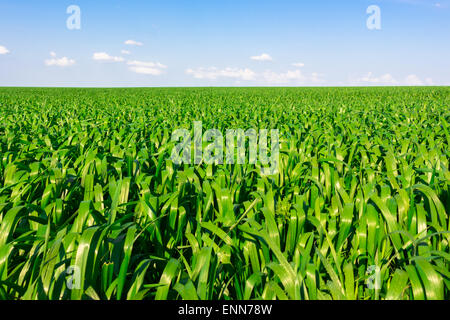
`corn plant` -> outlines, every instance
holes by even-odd
[[[450,91],[449,87],[399,88],[244,88],[80,89],[0,88],[0,299],[52,300],[69,299],[119,300],[166,299],[208,300],[277,299],[313,300],[450,299],[450,190],[449,156],[450,152]],[[228,129],[279,129],[281,144],[277,175],[261,176],[260,164],[174,164],[170,157],[174,143],[170,134],[179,127],[191,130],[193,121],[202,121],[204,126],[224,132]]]

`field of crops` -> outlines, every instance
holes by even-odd
[[[450,299],[450,172],[450,87],[430,88],[222,88],[78,89],[0,88],[0,299],[303,299],[307,300],[324,299]],[[192,128],[193,121],[202,121],[204,129],[279,129],[281,142],[278,174],[266,176],[260,175],[260,164],[176,165],[170,160],[172,132],[178,128]]]

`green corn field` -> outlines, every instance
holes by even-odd
[[[252,299],[327,300],[415,300],[450,299],[450,172],[450,87],[375,87],[371,88],[175,88],[131,89],[0,88],[0,300],[182,300],[245,300]],[[193,121],[202,121],[204,129],[278,129],[280,134],[280,155],[277,175],[261,175],[261,164],[174,164],[170,157],[173,148],[172,131],[181,128],[192,130]]]

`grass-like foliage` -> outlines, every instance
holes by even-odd
[[[269,88],[75,89],[0,88],[0,299],[374,299],[450,299],[449,210],[450,88]],[[279,129],[281,140],[279,174],[262,177],[259,165],[175,165],[170,161],[172,131],[179,128],[192,128],[193,121],[202,121],[205,129]]]

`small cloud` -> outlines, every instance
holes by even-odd
[[[130,51],[126,50],[121,50],[121,53],[125,55],[129,55],[132,53]]]
[[[300,68],[304,67],[305,65],[306,64],[302,63],[298,62],[300,63],[293,63],[292,66]]]
[[[419,78],[419,77],[413,74],[409,75],[408,75],[405,80],[406,85],[411,86],[422,86],[423,84],[423,83]]]
[[[255,79],[255,72],[247,68],[241,69],[235,68],[231,68],[219,69],[215,67],[211,67],[207,68],[187,69],[185,73],[191,75],[197,79],[204,79],[215,80],[219,78],[231,78],[245,80],[247,81]]]
[[[136,73],[140,74],[155,75],[159,75],[163,73],[164,72],[160,69],[144,67],[131,67],[128,69]]]
[[[433,79],[429,77],[427,78],[423,81],[416,75],[414,74],[410,74],[412,75],[408,75],[405,80],[405,84],[411,86],[421,86],[426,85],[430,86],[434,85]]]
[[[239,84],[243,81],[257,81],[263,83],[278,85],[279,84],[293,84],[297,85],[314,83],[315,84],[324,82],[321,74],[315,73],[308,75],[303,74],[301,70],[297,69],[284,72],[276,72],[269,70],[262,73],[257,73],[247,68],[229,68],[221,69],[214,67],[207,68],[187,69],[186,74],[192,75],[194,78],[199,79],[216,80],[222,78],[236,79],[235,83]]]
[[[266,82],[268,82],[274,84],[286,84],[292,82],[290,81],[302,82],[302,83],[306,81],[307,77],[299,70],[289,70],[289,71],[281,73],[277,73],[272,71],[268,71],[264,72],[263,76]]]
[[[392,75],[388,73],[378,77],[376,76],[371,72],[370,71],[367,75],[351,80],[352,83],[359,84],[365,84],[386,85],[396,85],[399,83],[398,82]]]
[[[125,41],[126,46],[127,45],[136,46],[143,46],[143,44],[144,43],[133,40],[129,40]]]
[[[10,52],[6,47],[2,46],[0,46],[0,53],[1,55],[6,54],[8,54]]]
[[[420,79],[417,75],[413,74],[408,75],[408,76],[401,80],[397,81],[392,75],[388,73],[378,77],[371,72],[368,73],[368,74],[362,77],[351,80],[349,81],[353,84],[362,85],[370,84],[377,85],[397,85],[416,86],[433,85],[434,83],[432,78],[427,78],[424,80]]]
[[[271,56],[269,54],[265,53],[262,54],[258,56],[254,56],[250,57],[252,60],[259,61],[271,61],[273,60]]]
[[[127,65],[133,66],[144,67],[154,68],[153,67],[164,69],[168,67],[160,63],[148,62],[133,60],[135,61],[129,61],[128,60]]]
[[[44,61],[46,66],[50,66],[65,67],[71,66],[75,64],[77,62],[73,59],[71,59],[67,57],[57,58],[56,57],[56,53],[52,51],[53,52],[50,52],[51,59],[48,59]]]
[[[315,84],[323,83],[326,81],[322,78],[323,76],[323,74],[320,74],[316,72],[313,72],[311,75],[311,82]]]
[[[158,62],[151,62],[139,61],[136,60],[132,61],[128,61],[126,64],[130,66],[129,70],[133,72],[141,74],[154,75],[159,75],[163,73],[162,69],[166,69],[168,67]]]
[[[108,54],[104,52],[93,53],[93,59],[97,61],[116,62],[120,62],[124,61],[124,58],[115,56],[111,56]]]
[[[321,84],[325,82],[322,78],[323,75],[316,72],[309,75],[304,73],[298,69],[293,70],[289,70],[284,72],[280,72],[266,71],[262,74],[264,81],[270,84],[281,85],[281,84],[290,85],[302,85]]]

